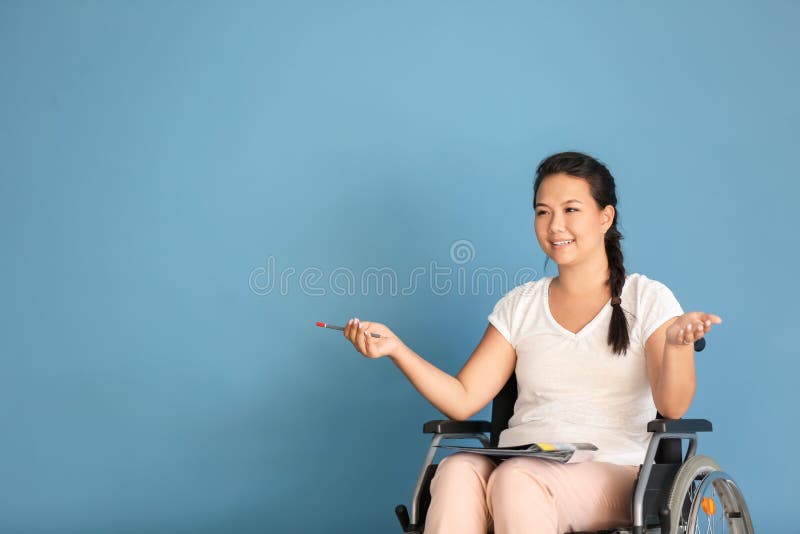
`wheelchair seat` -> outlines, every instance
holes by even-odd
[[[703,419],[666,419],[657,414],[657,418],[648,423],[647,430],[652,433],[648,449],[634,486],[632,498],[633,523],[612,529],[592,532],[573,532],[564,534],[682,534],[700,532],[714,533],[727,531],[733,534],[753,534],[751,518],[743,496],[737,484],[711,457],[696,455],[697,433],[712,431],[711,421]],[[513,374],[492,401],[491,422],[472,420],[467,421],[439,420],[428,421],[423,426],[423,433],[434,434],[412,495],[410,516],[406,505],[398,505],[394,510],[405,534],[422,534],[431,497],[430,485],[438,466],[433,461],[441,441],[447,439],[478,439],[485,448],[498,446],[500,433],[507,428],[517,396],[517,375]],[[705,338],[695,342],[695,351],[700,352],[705,346]],[[684,456],[683,440],[689,442]]]

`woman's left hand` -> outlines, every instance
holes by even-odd
[[[704,337],[705,334],[711,330],[711,325],[716,324],[720,324],[722,321],[721,317],[703,312],[695,311],[685,313],[670,325],[666,332],[666,343],[668,344],[681,346],[688,345]]]

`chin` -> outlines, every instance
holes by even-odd
[[[556,254],[556,255],[549,256],[552,262],[556,263],[557,265],[562,266],[573,264],[577,262],[577,258],[571,255],[568,257],[560,256]]]

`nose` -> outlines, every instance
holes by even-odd
[[[548,229],[551,235],[563,235],[565,228],[565,219],[564,215],[556,212],[557,213],[552,214],[549,222]]]

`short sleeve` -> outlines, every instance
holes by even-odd
[[[510,291],[497,302],[492,311],[488,316],[488,320],[503,336],[510,344],[514,345],[511,334],[512,329],[513,307],[514,300]]]
[[[641,296],[641,299],[639,308],[642,319],[642,344],[644,345],[652,334],[669,319],[680,316],[684,313],[680,304],[670,289],[662,283],[655,281],[649,281],[648,286]]]

